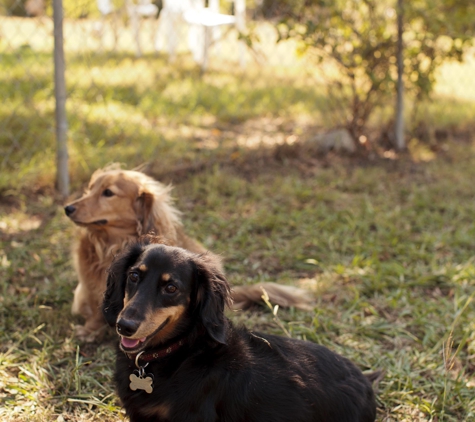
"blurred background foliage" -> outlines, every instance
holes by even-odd
[[[215,45],[210,67],[204,75],[185,49],[181,48],[176,62],[170,61],[166,53],[156,52],[150,36],[155,32],[153,19],[143,20],[141,32],[144,55],[136,58],[131,27],[122,0],[113,0],[115,16],[101,16],[94,0],[65,1],[64,6],[71,172],[83,167],[87,173],[104,162],[93,150],[98,146],[106,150],[133,135],[138,145],[133,157],[123,153],[118,156],[136,165],[147,160],[153,144],[160,150],[166,143],[203,136],[202,130],[211,131],[221,147],[233,144],[225,137],[232,132],[235,137],[238,123],[242,137],[253,138],[252,144],[265,145],[268,139],[264,133],[244,133],[245,123],[254,128],[259,119],[282,131],[278,143],[312,140],[335,128],[347,128],[359,154],[391,154],[394,147],[397,13],[396,2],[363,0],[247,1],[247,29],[240,35],[227,30],[221,41]],[[404,3],[404,81],[406,89],[406,142],[410,149],[440,150],[440,142],[451,136],[465,136],[471,129],[475,104],[475,85],[471,76],[475,69],[472,43],[474,3],[466,0],[419,0]],[[0,41],[3,76],[0,82],[5,101],[0,107],[0,138],[1,166],[0,189],[16,186],[32,178],[40,185],[51,183],[55,166],[54,120],[54,97],[52,53],[51,1],[45,3],[44,15],[27,19],[14,17],[25,15],[25,1],[4,0]],[[240,41],[246,42],[246,68],[236,67],[236,52]],[[189,127],[186,135],[170,130],[163,134],[164,120]],[[232,3],[223,3],[221,12],[233,12]],[[113,42],[113,31],[117,31],[117,46]]]
[[[336,89],[340,98],[345,96],[351,111],[348,124],[351,133],[357,138],[363,134],[372,111],[395,95],[397,75],[397,40],[396,17],[398,11],[394,1],[348,0],[307,0],[292,2],[278,2],[273,6],[274,12],[280,19],[278,27],[279,40],[297,39],[302,41],[302,52],[311,52],[320,65],[330,62],[340,71],[331,79],[329,95]],[[464,53],[472,46],[475,27],[472,17],[475,12],[475,4],[471,1],[420,0],[403,3],[405,88],[419,101],[426,98],[433,92],[437,69],[445,62],[453,59],[462,61]]]

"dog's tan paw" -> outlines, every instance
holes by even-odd
[[[102,338],[104,333],[104,329],[102,327],[96,330],[92,330],[85,326],[80,325],[76,325],[74,329],[75,329],[75,335],[78,340],[82,342],[89,343],[97,342],[98,341]]]

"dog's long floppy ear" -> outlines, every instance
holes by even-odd
[[[152,232],[156,234],[164,236],[174,245],[177,240],[177,229],[181,224],[180,213],[172,204],[172,198],[170,194],[172,187],[164,185],[143,174],[139,174],[139,181],[140,186],[136,203],[136,210],[139,223],[137,231],[140,236]]]
[[[194,261],[195,265],[196,291],[196,308],[197,316],[201,321],[205,329],[211,338],[217,342],[222,344],[226,344],[227,322],[224,314],[225,306],[231,306],[230,287],[224,275],[220,269],[220,263],[217,258],[210,254],[199,255]]]
[[[119,314],[123,307],[123,302],[125,293],[125,289],[127,277],[127,269],[135,263],[143,251],[143,245],[140,243],[135,243],[127,248],[115,258],[108,272],[107,285],[102,306],[102,311],[107,323],[111,326],[115,326]]]

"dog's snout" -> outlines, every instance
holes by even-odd
[[[71,205],[68,205],[64,207],[65,213],[68,217],[69,216],[75,212],[76,211],[76,207],[75,207]]]
[[[136,333],[137,330],[140,324],[139,322],[133,320],[129,320],[121,318],[116,324],[117,331],[120,335],[127,336],[131,336]]]

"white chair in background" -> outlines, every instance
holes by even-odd
[[[136,50],[136,54],[139,58],[142,54],[142,51],[140,37],[140,26],[142,18],[149,18],[156,19],[158,12],[158,7],[149,0],[137,0],[136,4],[133,0],[125,0],[125,5],[131,26],[135,42]],[[96,0],[97,7],[102,17],[102,23],[96,29],[102,39],[106,19],[110,17],[112,20],[112,27],[114,34],[114,50],[116,49],[118,37],[117,30],[119,16],[124,8],[115,8],[111,0]],[[154,43],[156,29],[152,29],[151,37],[153,45]]]
[[[160,12],[157,35],[156,42],[156,49],[160,51],[166,51],[171,62],[175,60],[180,41],[185,35],[185,22],[183,17],[187,10],[200,7],[199,3],[203,3],[204,8],[204,0],[162,0],[162,9]]]
[[[142,56],[142,51],[140,38],[140,34],[141,18],[150,18],[155,20],[158,14],[158,7],[149,0],[138,0],[135,2],[132,0],[126,0],[126,7],[127,11],[130,21],[135,40],[136,48],[136,53],[137,57]],[[155,46],[156,31],[153,27],[155,22],[152,21],[151,37],[153,45]]]
[[[97,5],[98,9],[102,16],[106,16],[114,12],[115,10],[114,6],[112,4],[111,0],[96,0]]]
[[[184,23],[188,28],[188,46],[192,53],[195,61],[200,64],[203,71],[207,70],[209,58],[209,50],[213,42],[218,41],[221,35],[219,30],[223,26],[234,26],[240,32],[244,32],[245,28],[245,0],[234,0],[234,15],[220,13],[219,8],[219,0],[209,0],[209,7],[204,7],[204,0],[163,0],[163,8],[160,15],[160,36],[166,39],[168,44],[168,52],[170,60],[174,60],[180,38],[184,35],[182,29]],[[244,45],[240,42],[240,63],[242,67],[245,65],[245,50]]]
[[[113,33],[114,44],[113,47],[115,51],[117,44],[118,36],[117,29],[118,11],[114,7],[111,0],[96,0],[96,4],[102,18],[101,22],[94,25],[94,29],[98,35],[101,39],[101,45],[103,41],[103,36],[105,25],[106,19],[111,18],[111,25]]]

